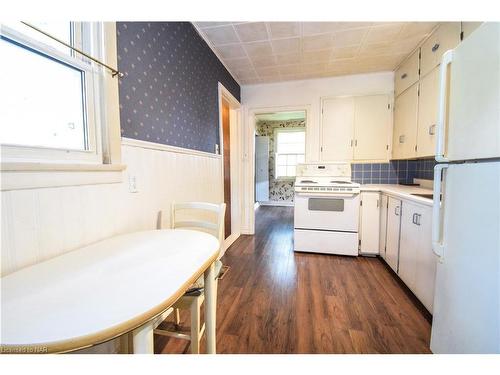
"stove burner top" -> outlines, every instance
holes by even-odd
[[[330,181],[330,183],[339,184],[352,184],[351,182],[345,181],[340,181],[332,180],[334,181]]]

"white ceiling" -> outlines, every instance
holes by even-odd
[[[250,84],[323,77],[392,70],[430,33],[437,24],[433,22],[194,22],[195,27],[235,77],[242,84]]]
[[[278,121],[297,120],[301,120],[305,119],[305,111],[294,111],[288,112],[284,111],[282,112],[277,112],[257,114],[255,116],[257,120],[262,121]]]

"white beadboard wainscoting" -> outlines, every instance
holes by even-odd
[[[219,155],[211,154],[144,142],[124,139],[122,143],[122,163],[127,166],[121,183],[2,191],[1,224],[1,274],[5,275],[19,269],[114,235],[134,231],[156,228],[158,211],[162,210],[167,217],[162,218],[164,223],[169,223],[170,205],[172,201],[199,200],[213,202],[219,202],[222,196],[221,160]],[[129,192],[129,176],[135,176],[138,193]]]

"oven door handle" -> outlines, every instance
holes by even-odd
[[[333,194],[329,192],[295,192],[295,195],[303,197],[314,197],[321,196],[327,198],[349,198],[354,197],[359,195],[359,193],[337,193]]]

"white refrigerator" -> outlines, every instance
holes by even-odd
[[[445,53],[441,64],[440,103],[437,130],[436,160],[441,163],[436,165],[434,178],[433,249],[438,258],[436,277],[431,340],[432,353],[500,353],[500,23],[484,23],[455,49]]]

